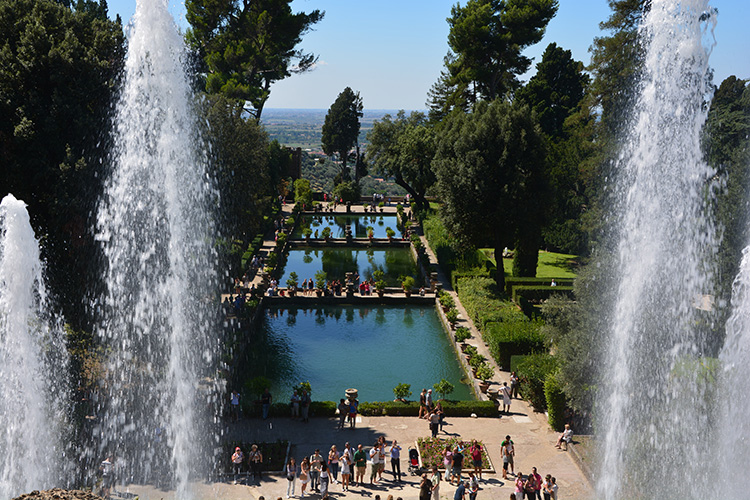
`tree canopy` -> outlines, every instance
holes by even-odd
[[[317,56],[297,48],[304,34],[323,18],[324,12],[317,10],[307,13],[293,13],[290,6],[291,0],[256,0],[250,1],[224,0],[186,0],[186,18],[191,26],[186,35],[189,44],[200,56],[205,65],[206,77],[206,89],[208,93],[223,93],[226,97],[248,102],[253,106],[251,111],[259,121],[265,104],[270,95],[270,88],[273,83],[296,73],[309,71],[317,60]]]
[[[367,135],[368,143],[366,152],[368,164],[377,172],[388,177],[392,177],[397,184],[405,189],[422,209],[427,209],[426,192],[436,181],[431,163],[435,153],[435,133],[422,112],[412,112],[408,117],[402,109],[394,118],[387,114],[380,121],[376,121]]]
[[[350,180],[347,164],[349,153],[357,143],[360,130],[360,119],[363,115],[363,102],[359,92],[354,92],[350,87],[346,87],[338,96],[326,115],[322,129],[321,141],[323,150],[328,156],[338,155],[341,162],[341,173],[340,182]]]

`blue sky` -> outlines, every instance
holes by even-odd
[[[328,108],[342,90],[348,86],[361,93],[366,109],[423,109],[427,92],[439,75],[447,51],[448,17],[454,0],[294,0],[291,7],[296,11],[325,10],[325,18],[303,40],[301,47],[320,56],[319,63],[314,71],[291,77],[272,86],[270,98],[266,106],[272,108]],[[544,39],[538,44],[527,49],[525,54],[535,60],[525,79],[535,74],[534,64],[539,61],[546,46],[552,42],[572,51],[574,58],[588,64],[590,57],[588,51],[595,36],[600,36],[599,23],[609,16],[610,11],[606,0],[559,0],[559,11],[549,25]],[[715,72],[716,83],[733,74],[741,78],[750,78],[750,53],[748,49],[750,16],[747,0],[713,0],[710,5],[719,9],[718,25],[715,31],[717,43],[710,60]],[[109,0],[110,16],[119,13],[126,24],[135,10],[135,0]],[[184,8],[180,2],[170,0],[170,9],[181,27],[185,27]]]

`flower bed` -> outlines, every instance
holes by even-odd
[[[453,450],[458,444],[463,449],[462,453],[464,454],[463,469],[469,470],[473,470],[473,466],[469,450],[473,440],[462,440],[455,437],[445,439],[437,438],[417,438],[417,445],[423,468],[431,468],[433,464],[437,464],[439,469],[444,469],[443,458],[443,452],[449,444]],[[494,470],[485,446],[482,441],[478,441],[482,449],[482,471],[493,471]]]

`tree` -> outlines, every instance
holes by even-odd
[[[120,21],[109,21],[105,2],[79,2],[74,10],[51,0],[4,0],[0,8],[0,166],[0,194],[12,193],[26,203],[37,234],[44,235],[43,253],[46,261],[50,288],[56,290],[64,315],[74,330],[89,329],[86,293],[92,293],[99,284],[99,270],[96,265],[99,246],[94,242],[88,219],[101,188],[103,159],[107,157],[111,139],[105,133],[111,129],[110,108],[124,62],[125,40]]]
[[[259,121],[272,84],[295,73],[311,70],[317,60],[317,56],[297,48],[304,34],[323,18],[324,12],[317,10],[308,13],[293,13],[290,6],[291,0],[256,0],[250,1],[224,0],[186,0],[186,18],[191,26],[186,35],[187,41],[203,62],[206,73],[206,89],[208,93],[222,93],[225,97],[251,103],[252,109],[247,109]]]
[[[350,87],[346,87],[339,95],[328,111],[322,129],[322,136],[321,140],[323,151],[329,156],[338,155],[341,162],[341,168],[339,182],[351,180],[347,166],[347,159],[352,148],[357,144],[360,128],[360,119],[363,115],[363,104],[359,92],[354,92]]]
[[[485,244],[494,247],[496,262],[501,263],[503,248],[516,246],[519,236],[525,244],[530,234],[518,234],[526,224],[528,232],[539,231],[546,197],[544,186],[543,166],[545,155],[545,145],[539,126],[527,105],[497,100],[491,103],[479,102],[472,113],[452,112],[440,133],[437,151],[433,165],[438,181],[438,190],[445,203],[441,211],[447,229],[457,240],[473,245]],[[497,265],[496,278],[500,290],[504,289],[503,265]]]
[[[436,144],[434,130],[428,123],[423,113],[413,112],[407,117],[402,109],[396,116],[395,120],[388,114],[380,121],[375,121],[372,129],[367,133],[368,144],[366,154],[368,163],[380,174],[391,177],[413,197],[418,206],[425,210],[428,206],[425,193],[436,181],[431,163],[434,156]]]
[[[448,43],[452,52],[446,58],[447,78],[442,77],[438,87],[433,87],[438,101],[442,99],[440,87],[449,93],[445,97],[446,106],[455,107],[468,98],[470,104],[482,99],[493,100],[518,87],[517,76],[527,71],[531,60],[520,54],[525,48],[540,41],[547,25],[557,10],[557,0],[469,0],[464,7],[459,4],[454,6],[448,19],[449,29]]]

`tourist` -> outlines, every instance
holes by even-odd
[[[287,489],[286,498],[290,498],[290,489],[291,491],[291,496],[294,496],[296,479],[296,465],[294,457],[290,457],[286,467],[286,473],[288,484]]]
[[[524,496],[524,484],[523,473],[519,472],[515,480],[515,494],[518,500],[523,500]]]
[[[510,379],[511,385],[510,384],[511,392],[511,397],[514,398],[518,399],[519,378],[516,373],[515,371],[512,371],[510,375]]]
[[[379,450],[378,473],[378,480],[382,480],[382,474],[384,473],[386,462],[386,452],[387,444],[384,436],[380,436],[378,439],[379,445]]]
[[[547,474],[542,485],[542,493],[545,500],[552,500],[553,491],[551,478],[551,474]]]
[[[110,499],[111,489],[114,483],[114,466],[112,461],[112,457],[106,457],[104,461],[100,465],[100,471],[102,475],[101,492],[101,496],[106,499]],[[235,482],[236,485],[236,479]]]
[[[442,404],[441,402],[438,402],[435,407],[435,411],[438,415],[439,419],[439,431],[441,431],[442,432],[445,419],[445,413],[443,409]]]
[[[340,455],[335,444],[332,445],[328,455],[328,468],[333,479],[332,481],[334,484],[338,484],[338,476]]]
[[[479,484],[478,479],[471,470],[468,474],[469,476],[468,484],[469,496],[469,500],[476,500],[477,495],[479,488]]]
[[[234,452],[231,458],[234,475],[234,484],[238,484],[238,480],[241,473],[242,464],[244,460],[244,455],[240,448],[241,447],[236,447]]]
[[[364,480],[365,470],[366,468],[367,456],[361,444],[358,444],[357,450],[354,454],[353,458],[355,467],[355,484],[361,486]]]
[[[341,398],[338,406],[339,414],[339,418],[338,429],[343,429],[347,417],[349,413],[349,406],[344,398]]]
[[[505,439],[501,444],[501,455],[503,459],[503,479],[507,479],[507,474],[508,468],[509,466],[512,474],[514,474],[514,461],[515,451],[513,442],[508,434]]]
[[[356,422],[358,407],[359,404],[358,399],[349,400],[349,418],[350,426],[353,430],[356,426]]]
[[[301,485],[301,497],[305,497],[305,492],[310,476],[310,465],[308,457],[304,457],[302,462],[300,466],[300,470],[299,477]]]
[[[301,287],[300,288],[302,292],[303,295],[307,295],[308,293],[308,289],[307,291],[308,282],[306,278],[302,283]]]
[[[400,483],[401,481],[400,455],[401,448],[398,444],[394,439],[390,448],[390,455],[392,470],[393,475],[395,480]]]
[[[230,397],[230,411],[233,422],[238,422],[240,411],[240,407],[239,403],[240,399],[240,394],[235,390],[233,390]]]
[[[524,484],[524,492],[526,500],[533,500],[536,495],[536,481],[533,474],[529,474]]]
[[[369,453],[371,471],[370,474],[370,484],[372,485],[377,482],[377,475],[379,471],[380,450],[379,449],[380,444],[377,440],[371,449]]]
[[[436,410],[432,410],[429,415],[429,426],[431,433],[432,438],[437,438],[438,430],[440,426],[440,416]]]
[[[558,500],[558,486],[556,483],[556,478],[552,476],[551,480],[552,486],[552,500]]]
[[[450,480],[450,474],[452,462],[452,457],[453,453],[450,445],[446,445],[446,447],[443,453],[443,459],[445,470],[445,480],[452,483]]]
[[[560,449],[563,442],[565,442],[567,448],[567,444],[569,444],[572,439],[573,432],[569,424],[565,424],[565,428],[563,432],[560,436],[556,444],[556,448]]]
[[[319,490],[319,481],[320,477],[321,465],[324,461],[323,457],[320,454],[320,450],[316,449],[314,453],[310,458],[310,470],[311,490],[318,492]]]
[[[453,483],[453,478],[455,477],[458,483],[461,483],[461,475],[464,457],[460,448],[457,446],[453,453],[452,458],[451,478],[450,482]]]
[[[468,485],[468,483],[466,483],[459,481],[458,486],[454,494],[454,500],[465,500],[466,492]]]
[[[441,475],[439,472],[437,464],[432,464],[432,474],[430,478],[432,485],[432,500],[439,500],[440,497],[439,492],[439,488],[441,480]]]
[[[353,463],[351,451],[349,448],[349,443],[346,443],[344,450],[341,457],[341,468],[342,484],[342,488],[344,492],[348,491],[350,480],[352,467]]]
[[[427,391],[423,388],[420,394],[419,405],[419,412],[418,417],[421,418],[427,418],[428,414],[427,412],[426,399],[426,395]]]
[[[329,475],[328,468],[325,462],[322,461],[320,471],[320,492],[322,499],[328,498]]]
[[[529,476],[532,477],[534,481],[534,496],[537,500],[541,500],[542,478],[538,473],[536,467],[532,467],[532,474]]]
[[[507,382],[503,382],[503,386],[500,389],[500,394],[503,400],[503,412],[507,414],[511,413],[510,412],[511,400],[511,390],[508,386]]]
[[[311,403],[311,399],[306,390],[302,390],[302,394],[300,400],[300,404],[302,419],[303,422],[309,422],[309,408]]]
[[[299,418],[299,412],[300,398],[297,389],[294,389],[292,395],[290,399],[291,409],[291,417],[293,420]]]
[[[481,476],[482,472],[482,446],[474,439],[470,448],[470,454],[474,471],[478,478],[479,481],[483,478]]]
[[[420,485],[419,500],[430,500],[432,493],[432,484],[427,475],[428,474],[422,474],[421,479]]]
[[[432,411],[433,407],[432,393],[432,389],[428,389],[425,398],[426,411],[428,412]]]
[[[261,470],[263,458],[262,454],[259,450],[257,445],[253,444],[251,447],[251,451],[248,454],[248,461],[250,465],[251,483],[257,481],[257,485],[260,486],[261,478]]]

